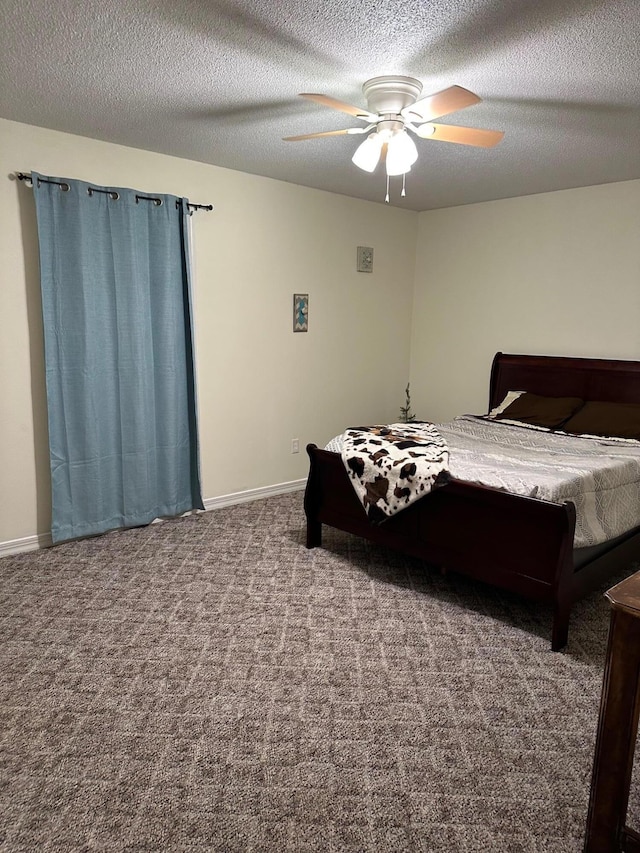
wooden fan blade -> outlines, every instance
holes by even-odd
[[[333,109],[341,111],[358,118],[368,121],[378,121],[378,116],[369,112],[365,109],[353,106],[337,100],[325,95],[312,93],[300,93],[300,96],[316,102]]]
[[[499,143],[504,136],[504,132],[500,131],[489,130],[438,124],[432,124],[435,129],[434,133],[424,138],[439,141],[451,142],[456,143],[480,147],[492,147]]]
[[[440,92],[421,99],[403,109],[401,114],[410,119],[417,117],[423,121],[428,121],[454,112],[463,108],[471,106],[480,102],[481,98],[460,86],[454,85]]]
[[[370,126],[363,128],[352,128],[323,132],[319,132],[283,138],[283,141],[297,141],[321,137],[341,135],[363,134],[372,128]]]

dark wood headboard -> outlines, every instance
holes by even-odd
[[[500,404],[508,391],[525,391],[546,396],[573,396],[591,400],[640,403],[640,362],[617,360],[508,354],[498,352],[493,359],[490,384],[490,409]]]

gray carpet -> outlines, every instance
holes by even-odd
[[[460,577],[449,576],[336,531],[325,530],[326,549],[305,550],[301,492],[0,560],[0,685],[2,721],[0,819],[0,851],[131,851],[296,851],[355,851],[362,853],[476,851],[570,853],[582,847],[608,623],[608,604],[598,592],[575,607],[566,654],[549,652],[550,611]],[[640,816],[638,798],[633,795],[629,823]]]

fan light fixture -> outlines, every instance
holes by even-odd
[[[301,97],[348,114],[367,123],[367,127],[357,127],[284,137],[285,141],[296,141],[347,134],[369,134],[353,154],[352,161],[357,167],[369,173],[374,172],[381,159],[385,161],[387,185],[387,193],[385,201],[389,202],[389,177],[403,176],[401,196],[405,195],[404,178],[418,158],[418,151],[409,131],[420,138],[485,148],[493,147],[504,137],[504,132],[436,123],[433,120],[481,102],[480,97],[466,89],[456,85],[422,98],[422,84],[413,77],[394,75],[371,78],[362,87],[367,106],[367,110],[319,93],[301,93]]]
[[[376,168],[380,159],[383,143],[383,137],[376,131],[369,135],[357,148],[352,158],[352,162],[358,167],[363,170],[372,173]]]
[[[404,129],[388,130],[382,128],[369,135],[356,150],[351,161],[358,167],[370,173],[375,170],[380,160],[383,144],[387,143],[387,150],[385,160],[387,176],[395,176],[405,174],[417,160],[418,152],[415,144]]]
[[[386,159],[386,171],[388,176],[402,175],[409,171],[412,164],[416,162],[418,155],[417,147],[404,129],[392,136],[388,143]]]

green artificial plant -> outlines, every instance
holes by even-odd
[[[400,407],[400,422],[407,423],[414,421],[416,416],[411,410],[410,383],[408,383],[405,390],[406,399],[405,400],[405,405]]]

